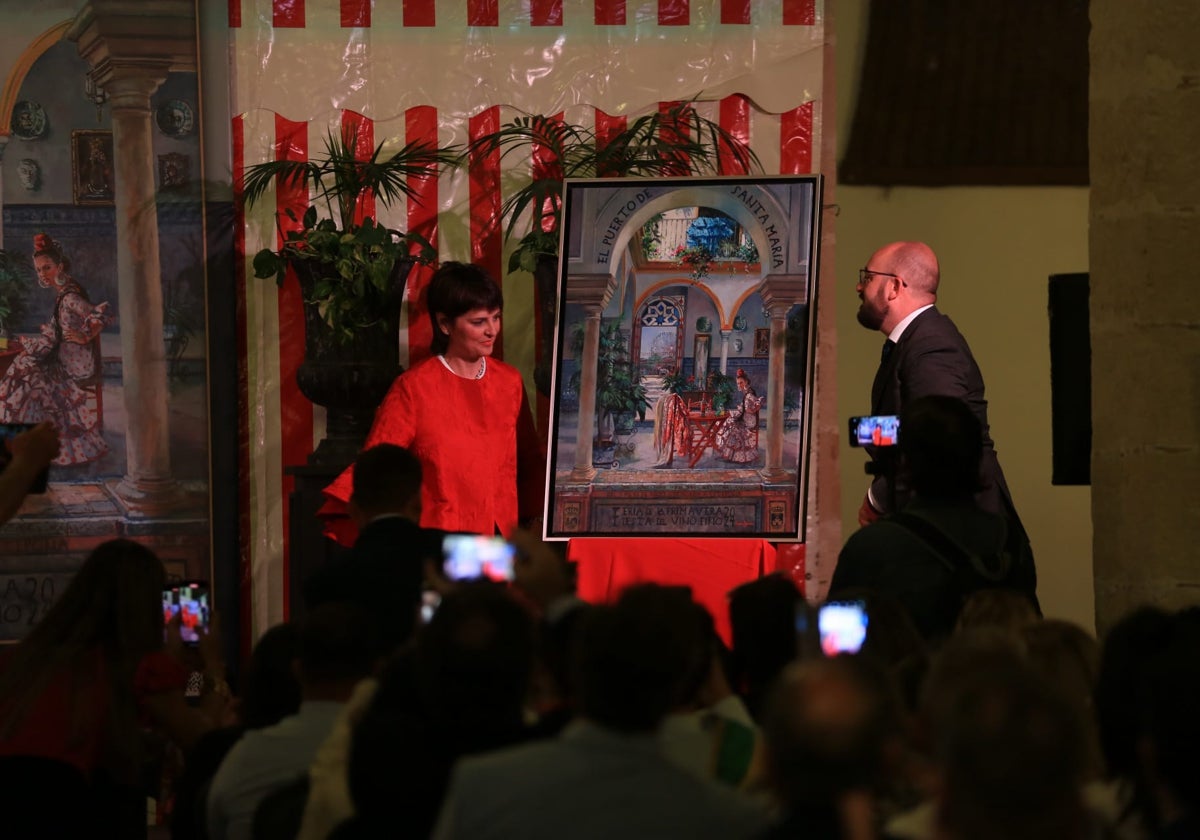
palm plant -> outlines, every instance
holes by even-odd
[[[466,156],[499,153],[501,161],[508,156],[536,153],[541,165],[535,178],[506,197],[501,206],[501,217],[506,219],[505,240],[511,240],[528,213],[529,227],[508,259],[508,272],[523,270],[533,273],[542,316],[541,361],[533,376],[540,392],[549,394],[549,375],[557,301],[555,295],[564,180],[570,178],[619,177],[660,177],[717,173],[722,152],[728,153],[738,167],[749,170],[762,168],[756,155],[746,144],[715,122],[703,117],[689,101],[630,120],[625,128],[611,135],[601,135],[596,128],[573,124],[551,116],[537,114],[517,117],[471,142]]]
[[[748,170],[761,169],[757,156],[748,146],[723,127],[701,115],[690,101],[631,120],[623,130],[603,138],[594,127],[586,127],[543,115],[520,116],[502,125],[498,130],[474,140],[468,148],[468,154],[488,154],[500,151],[501,158],[537,149],[542,173],[506,198],[501,207],[501,216],[507,220],[505,238],[511,239],[527,210],[532,213],[529,232],[522,237],[509,262],[509,271],[535,269],[538,255],[557,256],[563,184],[567,178],[619,177],[659,177],[718,173],[721,152],[728,152],[737,166]]]
[[[308,265],[315,279],[305,285],[305,301],[317,307],[321,318],[338,341],[349,342],[358,330],[384,324],[382,301],[391,296],[397,261],[407,260],[415,245],[415,260],[426,263],[433,258],[433,247],[419,234],[390,229],[370,217],[358,218],[363,199],[370,195],[384,208],[399,200],[418,197],[407,179],[431,175],[440,166],[454,166],[460,158],[459,150],[414,142],[387,156],[384,152],[384,143],[380,143],[365,161],[357,158],[358,132],[352,125],[327,133],[322,156],[310,161],[266,161],[247,168],[244,189],[245,202],[252,207],[274,184],[303,186],[311,192],[311,203],[299,221],[290,209],[285,213],[293,222],[300,221],[301,228],[284,232],[284,244],[277,250],[263,249],[254,258],[255,276],[283,282],[286,265]]]

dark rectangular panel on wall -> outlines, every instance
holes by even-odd
[[[1052,415],[1052,483],[1056,485],[1089,485],[1092,434],[1091,411],[1091,366],[1089,312],[1089,275],[1085,273],[1051,275],[1049,279],[1049,311]]]
[[[1088,181],[1088,0],[1005,0],[871,0],[859,90],[845,152],[838,171],[842,184],[938,186],[953,185],[1086,185]]]

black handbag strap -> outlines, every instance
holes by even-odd
[[[906,511],[900,511],[888,517],[888,521],[893,522],[910,531],[927,545],[950,572],[957,574],[970,570],[988,582],[993,584],[1002,582],[1008,575],[1012,561],[1001,552],[992,562],[968,551],[935,524],[924,518]]]

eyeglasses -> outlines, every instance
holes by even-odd
[[[898,275],[885,272],[873,271],[866,268],[861,268],[858,273],[858,278],[859,285],[865,286],[870,282],[873,277],[877,276],[890,277],[901,280],[902,285],[907,287],[907,283]]]

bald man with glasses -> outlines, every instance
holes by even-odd
[[[966,341],[951,320],[935,307],[940,275],[937,257],[928,245],[918,242],[893,242],[875,252],[860,271],[856,288],[861,304],[856,317],[864,327],[881,332],[886,338],[871,393],[871,415],[899,415],[907,403],[926,394],[957,397],[967,404],[981,423],[984,447],[977,504],[985,510],[1004,516],[1015,537],[1027,541],[990,437],[983,377]],[[910,497],[905,487],[894,480],[893,469],[883,468],[871,484],[859,512],[859,525],[866,525],[883,515],[903,508]],[[885,465],[885,459],[895,457],[868,446],[868,452],[878,465]]]

